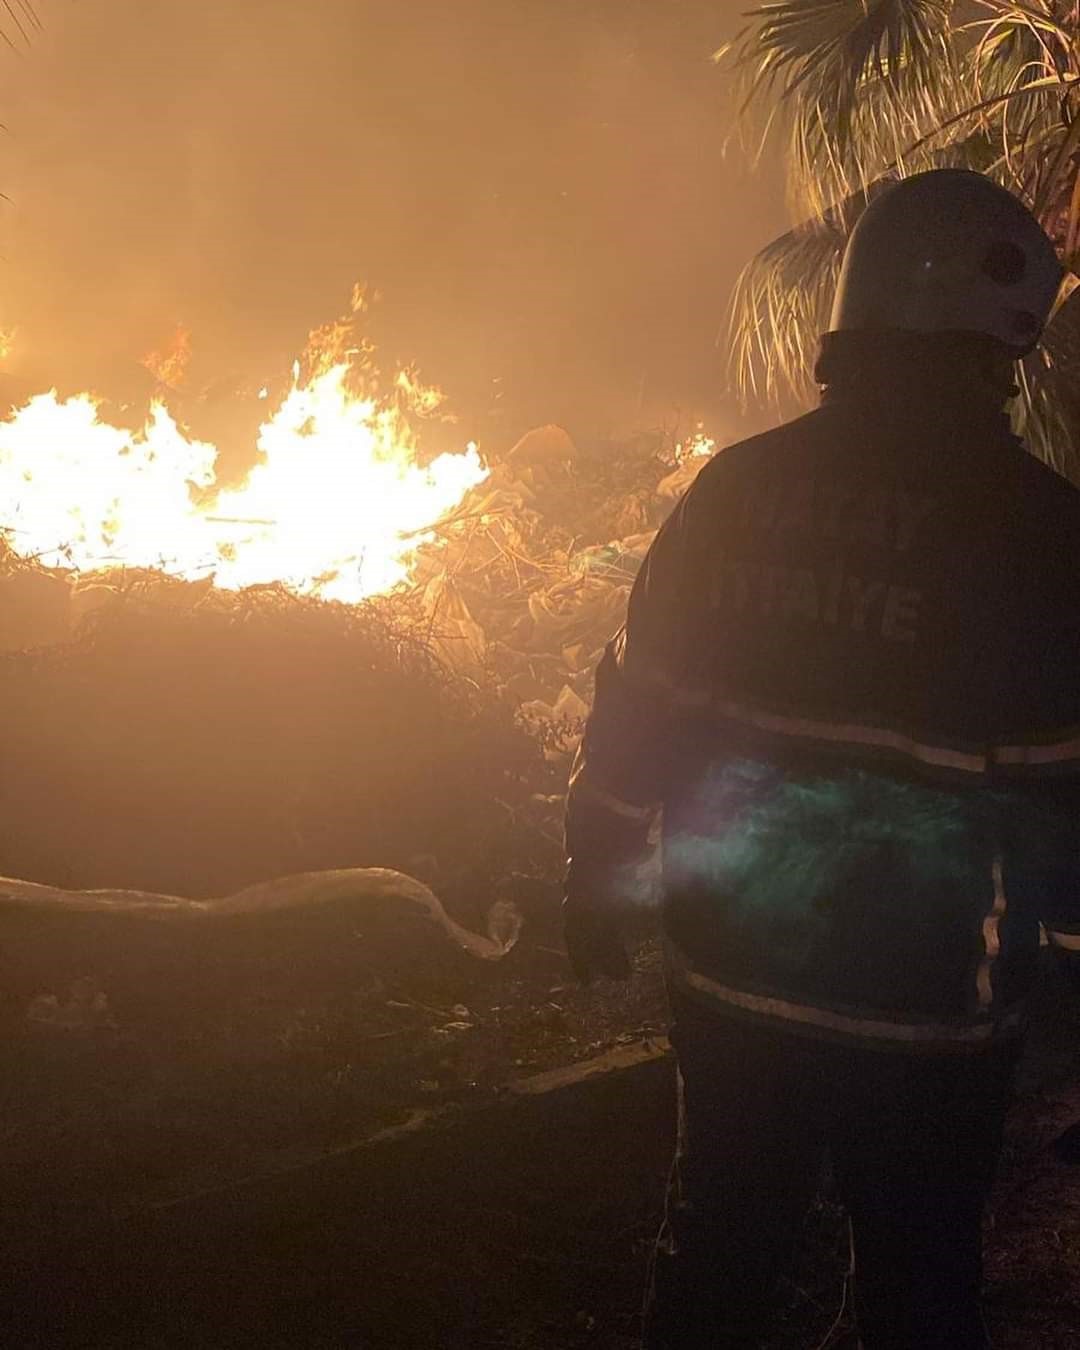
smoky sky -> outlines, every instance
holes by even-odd
[[[19,327],[14,370],[30,380],[108,384],[183,322],[194,334],[193,385],[259,382],[286,368],[311,327],[340,313],[356,280],[379,289],[373,327],[390,360],[414,360],[473,421],[646,421],[666,406],[726,410],[724,354],[717,346],[733,279],[750,252],[785,225],[776,168],[751,172],[738,153],[723,155],[733,107],[729,88],[708,55],[737,25],[742,0],[493,0],[440,4],[424,0],[233,0],[40,0],[45,32],[26,53],[0,60],[0,186],[11,200],[0,217],[0,323]]]

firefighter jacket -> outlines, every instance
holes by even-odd
[[[708,463],[659,532],[632,589],[625,626],[608,646],[596,673],[595,700],[572,776],[567,815],[568,903],[605,909],[650,903],[646,857],[660,834],[663,925],[674,981],[735,1015],[777,1022],[812,1033],[898,1047],[943,1050],[984,1045],[1017,1027],[1038,959],[1041,927],[1063,948],[1080,947],[1080,493],[1024,451],[999,408],[894,378],[844,385],[803,418],[720,452]]]

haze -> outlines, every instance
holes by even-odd
[[[117,385],[182,322],[194,333],[193,389],[258,383],[287,368],[309,328],[340,313],[354,281],[365,281],[382,293],[373,325],[388,360],[415,360],[458,409],[462,435],[504,438],[532,422],[559,420],[590,431],[646,425],[677,409],[735,425],[718,346],[733,277],[752,250],[785,225],[776,173],[755,175],[722,150],[732,109],[727,85],[707,57],[738,23],[739,3],[482,0],[466,4],[257,0],[168,4],[150,0],[42,1],[46,31],[29,52],[1,63],[4,140],[0,148],[0,184],[12,202],[2,213],[2,326],[19,328],[9,370],[30,384]]]

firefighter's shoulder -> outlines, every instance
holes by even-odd
[[[683,526],[692,525],[697,519],[708,531],[715,527],[717,511],[723,514],[723,504],[746,494],[752,494],[765,482],[779,479],[800,478],[812,472],[813,463],[835,435],[834,417],[831,408],[821,407],[717,450],[706,463],[685,495],[675,515]]]

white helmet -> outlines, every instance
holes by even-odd
[[[856,223],[846,248],[830,322],[831,330],[902,330],[920,332],[964,332],[991,335],[1022,354],[1034,348],[1051,312],[1064,274],[1052,243],[1036,219],[1018,199],[983,175],[965,170],[941,169],[916,175],[888,188],[873,200]]]

